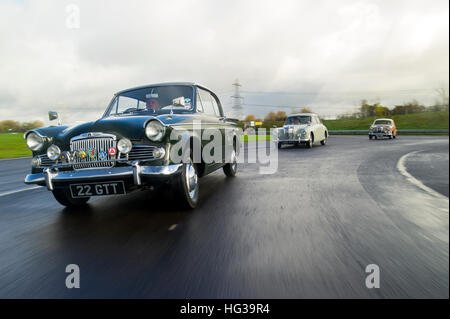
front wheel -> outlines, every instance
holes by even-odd
[[[68,207],[79,207],[84,205],[89,201],[90,197],[73,198],[69,189],[67,188],[63,188],[61,189],[54,189],[52,192],[56,200],[62,205]]]
[[[320,142],[322,146],[323,144],[323,146],[326,145],[327,141],[327,135],[325,135],[325,138]]]
[[[307,141],[306,146],[308,148],[312,148],[313,146],[313,138],[311,134],[310,137],[309,141]]]
[[[223,170],[226,176],[230,177],[234,177],[236,175],[237,169],[237,159],[236,152],[237,151],[233,150],[231,155],[231,159],[229,164],[228,162],[223,168]]]
[[[182,172],[176,178],[174,188],[174,192],[177,200],[182,208],[187,209],[196,207],[198,202],[199,190],[197,168],[190,157],[187,162],[183,163]]]

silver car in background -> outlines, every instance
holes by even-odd
[[[298,114],[292,114],[287,117],[282,128],[276,128],[273,139],[278,145],[278,149],[287,144],[294,145],[304,145],[308,148],[312,148],[314,142],[319,142],[323,145],[325,145],[328,137],[328,130],[317,114],[311,113],[302,113]]]

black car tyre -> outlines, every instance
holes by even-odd
[[[370,141],[373,137],[372,135],[369,135],[369,136]]]
[[[79,207],[85,205],[89,201],[90,197],[73,198],[71,195],[69,188],[63,188],[61,189],[54,189],[52,192],[56,200],[62,205],[68,207]]]
[[[308,148],[312,148],[313,146],[313,137],[314,136],[310,135],[310,138],[308,142],[306,143],[306,147]]]
[[[237,169],[237,157],[236,152],[234,149],[231,154],[231,158],[230,163],[227,163],[223,168],[223,170],[226,176],[230,177],[234,177],[236,175]]]
[[[282,147],[282,143],[277,143],[278,149],[281,149]]]
[[[191,209],[196,207],[198,202],[199,190],[198,178],[197,167],[193,162],[190,156],[185,164],[183,162],[182,171],[175,179],[174,190],[174,194],[178,203],[181,208],[186,209]]]

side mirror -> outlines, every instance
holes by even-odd
[[[185,98],[183,97],[179,97],[172,100],[172,105],[175,106],[180,106],[185,107]]]
[[[50,122],[51,121],[58,119],[58,113],[53,111],[49,111],[48,114]]]
[[[58,119],[58,125],[61,125],[61,121],[60,120],[57,112],[53,111],[49,111],[48,114],[50,122],[51,121]]]

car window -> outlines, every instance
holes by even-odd
[[[307,116],[301,115],[303,116],[291,116],[286,119],[284,124],[287,125],[296,125],[307,124],[311,122],[312,122],[311,116]]]
[[[143,115],[152,114],[168,114],[172,112],[177,113],[189,113],[193,111],[192,103],[193,93],[193,89],[191,86],[177,85],[162,85],[160,86],[151,86],[125,91],[117,95],[112,105],[107,109],[107,115],[134,115],[138,113]],[[173,105],[174,100],[184,101],[184,103]]]
[[[374,123],[374,125],[390,125],[393,123],[389,120],[376,120]]]
[[[199,94],[197,91],[196,98],[196,106],[197,112],[204,112],[204,111],[201,99]]]
[[[207,91],[200,89],[199,90],[201,101],[203,108],[203,112],[206,114],[217,117],[218,116],[215,111],[212,100],[212,96]]]

